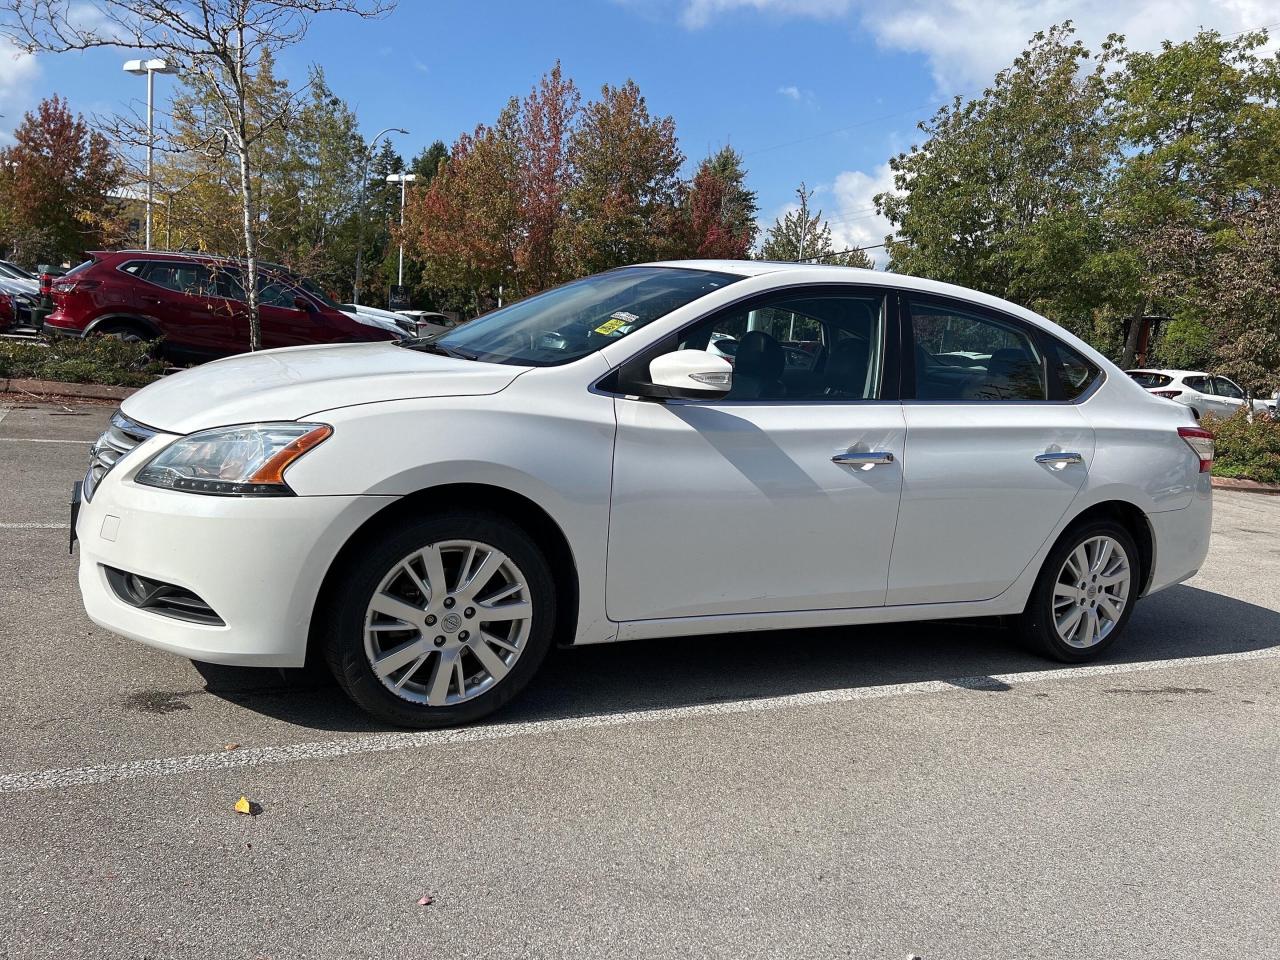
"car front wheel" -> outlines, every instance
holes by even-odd
[[[475,512],[459,512],[424,518],[386,534],[354,558],[347,577],[338,578],[339,597],[329,619],[324,652],[336,679],[354,702],[381,719],[404,727],[432,728],[472,722],[505,705],[529,682],[549,650],[555,621],[555,591],[550,569],[540,549],[521,528],[499,516]]]
[[[1049,554],[1019,624],[1023,638],[1035,651],[1064,662],[1082,662],[1096,658],[1120,636],[1128,621],[1140,590],[1140,563],[1135,541],[1123,526],[1110,520],[1090,522],[1068,532]]]

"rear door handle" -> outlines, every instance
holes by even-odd
[[[833,463],[845,465],[862,466],[871,466],[894,463],[895,459],[891,452],[856,452],[851,451],[835,455],[831,459]]]
[[[1040,464],[1046,464],[1058,468],[1064,467],[1069,464],[1080,464],[1084,462],[1082,454],[1075,452],[1048,452],[1036,455],[1035,461]]]

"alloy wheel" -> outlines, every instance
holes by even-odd
[[[1128,601],[1132,580],[1132,570],[1128,554],[1123,545],[1110,536],[1100,535],[1084,540],[1066,558],[1055,583],[1052,602],[1054,626],[1060,639],[1071,647],[1085,649],[1101,643],[1116,627],[1121,619]]]
[[[528,644],[534,609],[527,578],[510,558],[492,546],[473,540],[451,540],[431,544],[404,557],[385,574],[369,600],[364,619],[364,651],[375,676],[391,693],[410,702],[439,708],[466,702],[493,688],[510,672]]]

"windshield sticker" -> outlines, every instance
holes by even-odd
[[[636,315],[622,311],[618,311],[611,315],[610,319],[595,329],[594,332],[603,335],[613,334],[623,327],[634,322],[639,318]]]

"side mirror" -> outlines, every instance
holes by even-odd
[[[733,368],[726,359],[703,350],[686,349],[664,354],[654,359],[649,366],[650,383],[641,387],[641,395],[666,399],[716,399],[724,397],[732,387]]]
[[[302,296],[295,296],[293,300],[293,305],[295,309],[310,313],[317,312],[314,304],[308,299]]]

